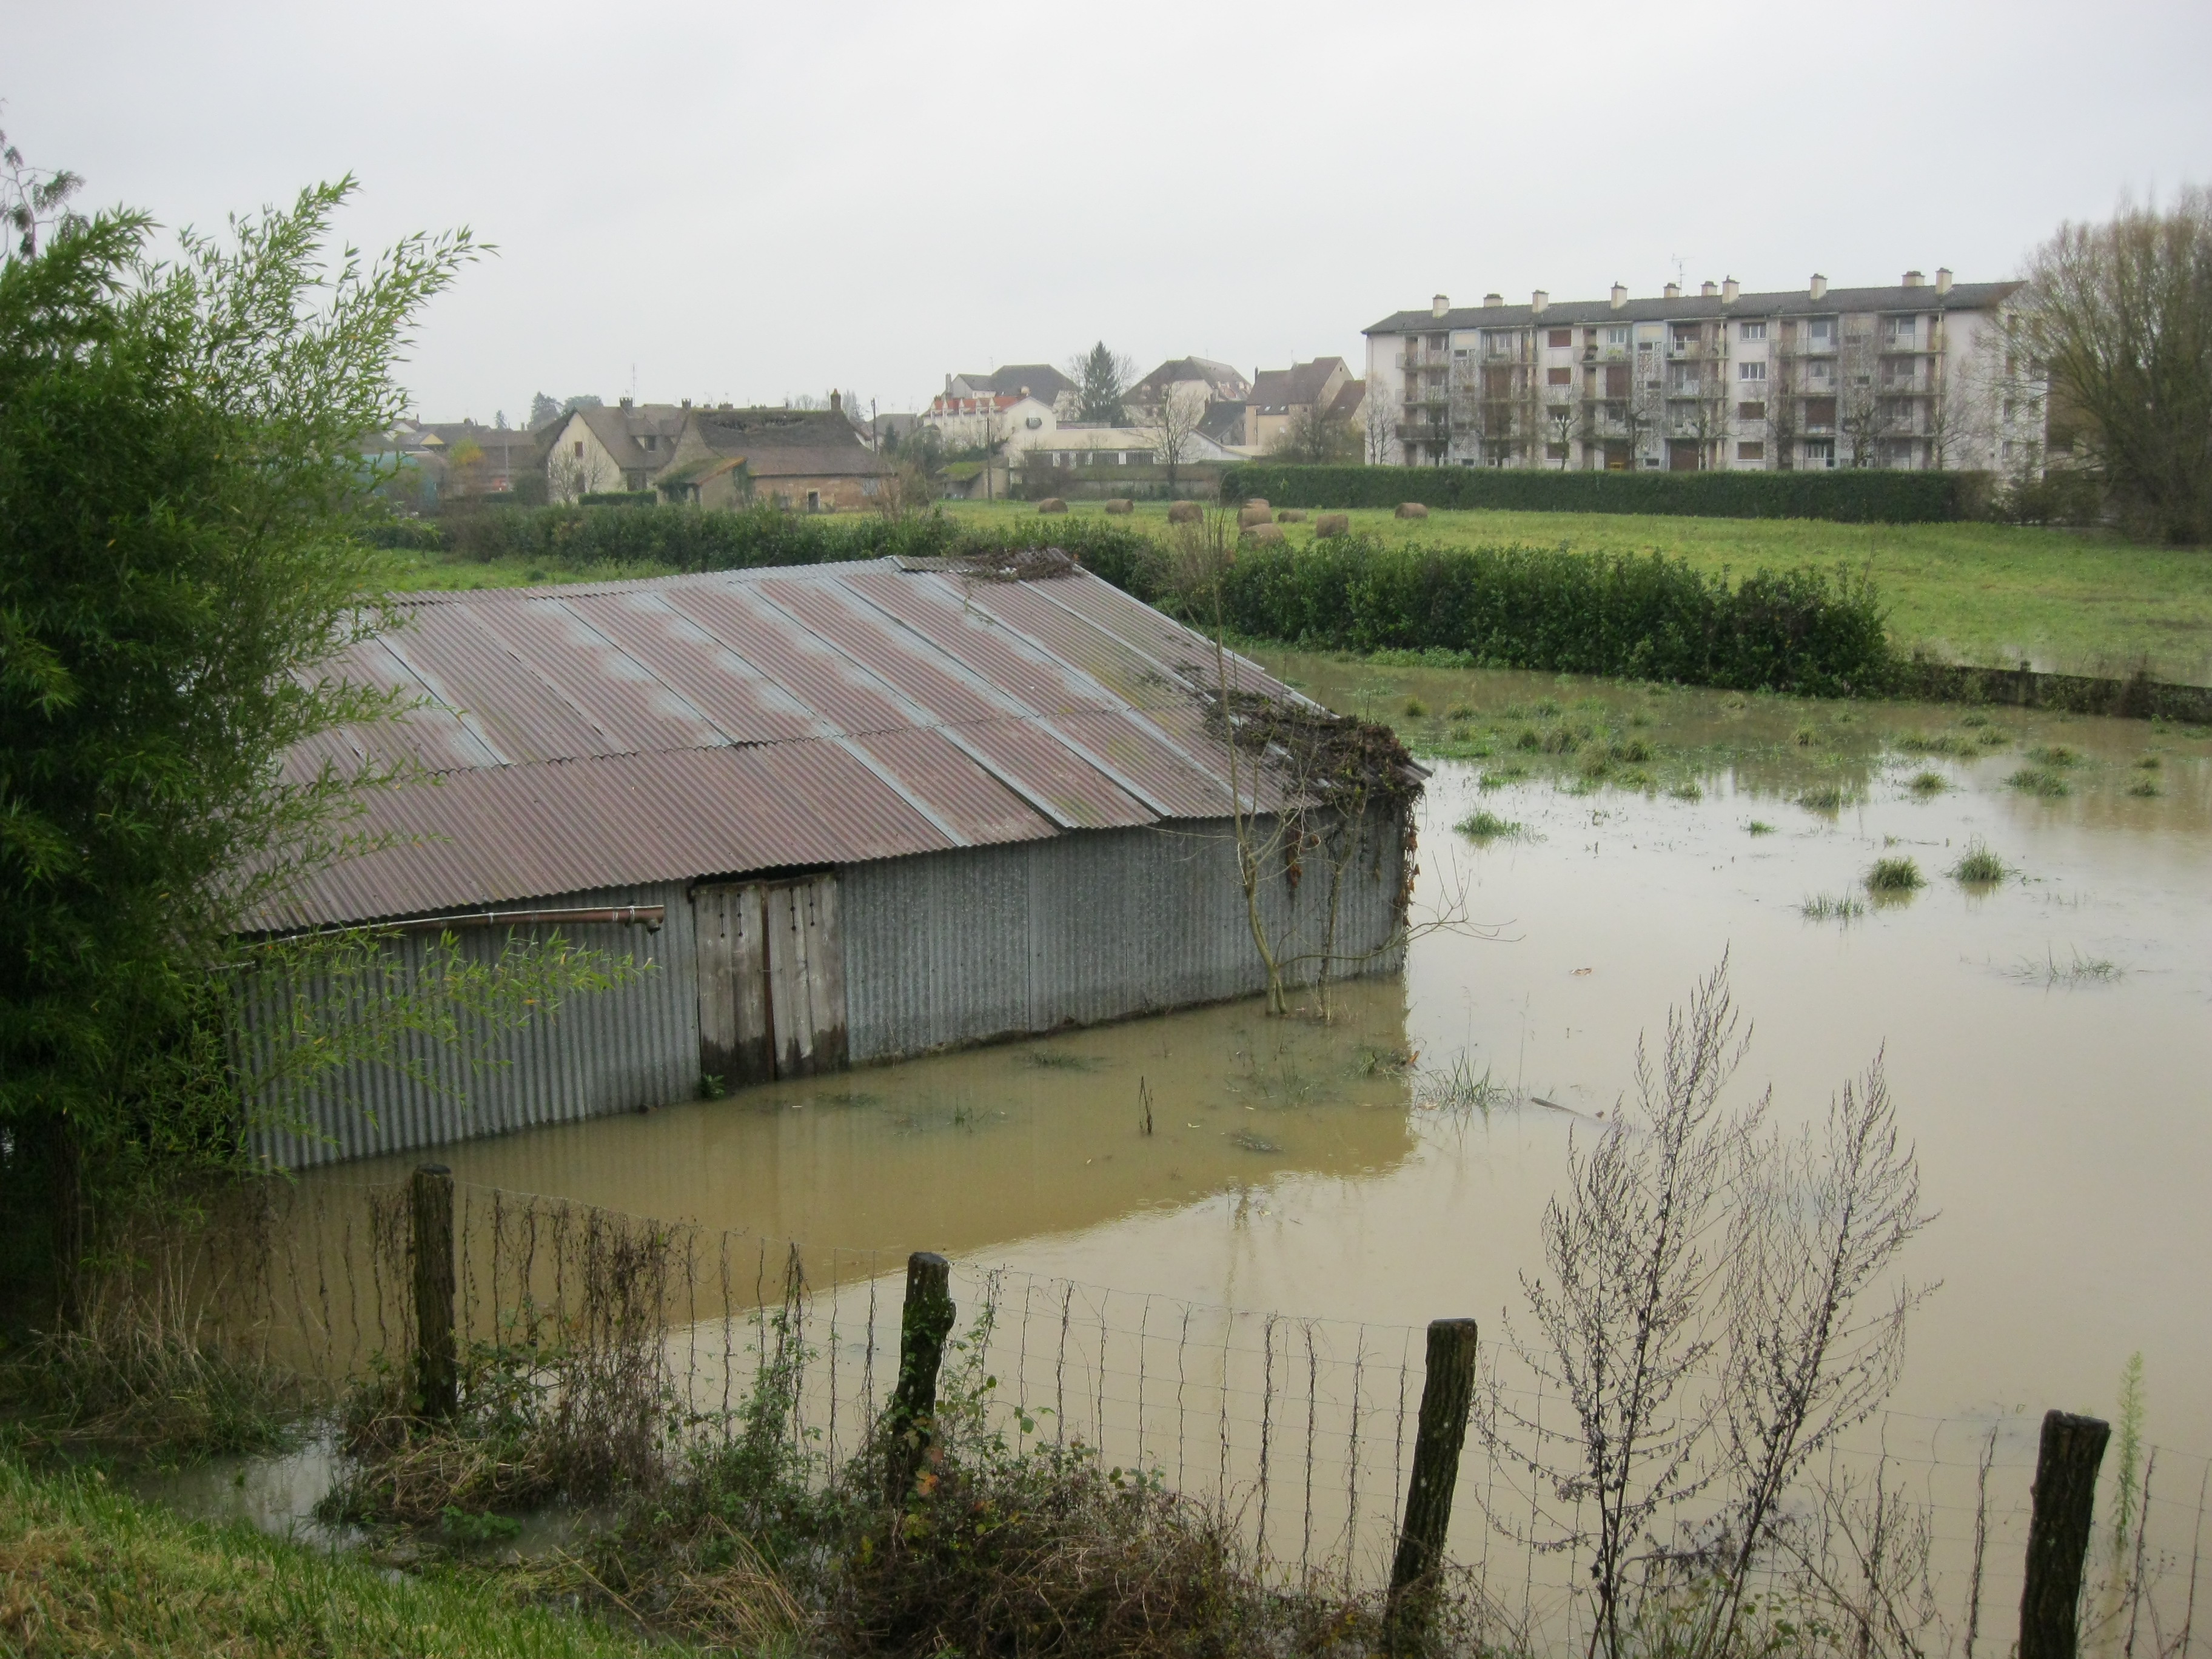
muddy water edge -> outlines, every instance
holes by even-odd
[[[2212,1236],[2212,731],[1955,707],[1820,702],[1270,653],[1268,666],[1332,706],[1391,721],[1436,769],[1425,809],[1417,915],[1460,892],[1481,929],[1417,939],[1402,978],[1343,987],[1335,1022],[1267,1021],[1255,1004],[1204,1009],[456,1146],[442,1155],[464,1180],[806,1243],[812,1255],[934,1248],[958,1258],[1216,1304],[1412,1325],[1449,1313],[1495,1322],[1537,1260],[1537,1222],[1576,1136],[1616,1111],[1638,1041],[1725,951],[1755,1039],[1740,1089],[1772,1088],[1784,1118],[1809,1119],[1880,1051],[1938,1218],[1911,1249],[1911,1273],[1942,1286],[1914,1329],[1898,1408],[1947,1419],[2046,1404],[2107,1413],[2126,1356],[2144,1353],[2153,1438],[2212,1449],[2212,1322],[2200,1283]],[[1869,892],[1866,875],[1882,859],[1911,859],[1925,885],[1896,896]],[[409,1163],[393,1158],[310,1173],[303,1184],[391,1180]],[[1976,846],[2008,867],[1996,883],[1963,884],[1947,873]],[[1487,1084],[1486,1108],[1449,1109],[1444,1079]]]

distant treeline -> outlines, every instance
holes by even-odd
[[[1355,536],[1238,548],[1219,584],[1220,620],[1237,635],[1327,649],[1438,652],[1476,665],[1577,672],[1818,695],[1882,690],[1895,672],[1870,582],[1804,568],[1730,578],[1701,574],[1677,557],[1585,553],[1514,545],[1478,548],[1385,542]],[[1131,595],[1205,624],[1213,600],[1194,593],[1166,543],[1126,523],[1086,516],[963,521],[943,514],[808,516],[769,507],[715,513],[680,507],[598,507],[491,511],[441,527],[397,521],[374,539],[473,559],[513,558],[566,571],[650,564],[690,571],[807,564],[889,556],[962,556],[1056,545]]]
[[[1497,468],[1307,465],[1264,463],[1233,465],[1224,471],[1224,500],[1265,499],[1276,507],[1316,508],[1392,508],[1408,501],[1438,509],[1454,508],[1739,518],[1794,518],[1856,522],[1917,523],[1986,518],[1991,513],[1991,480],[1986,473],[1860,469],[1781,471],[1601,471]]]

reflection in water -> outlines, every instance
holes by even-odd
[[[939,1249],[957,1258],[1229,1306],[1410,1326],[1454,1313],[1495,1322],[1537,1259],[1537,1223],[1574,1134],[1589,1133],[1626,1085],[1636,1041],[1727,950],[1756,1039],[1743,1085],[1774,1085],[1782,1112],[1809,1118],[1881,1049],[1938,1220],[1912,1247],[1911,1270],[1944,1286],[1914,1330],[1899,1410],[1978,1422],[2015,1404],[2106,1411],[2124,1357],[2144,1351],[2154,1441],[2212,1449],[2212,1331],[2196,1283],[2212,1231],[2212,743],[2194,731],[2124,721],[1791,700],[1279,657],[1270,664],[1334,704],[1393,719],[1441,759],[1423,825],[1424,902],[1455,868],[1498,939],[1437,934],[1415,945],[1403,981],[1348,986],[1336,1025],[1266,1021],[1254,1005],[1212,1008],[775,1087],[721,1101],[456,1146],[445,1156],[465,1180],[855,1250]],[[1527,1103],[1455,1116],[1422,1109],[1389,1059],[1411,1046],[1425,1068],[1489,1079]],[[1807,920],[1808,897],[1856,893],[1876,857],[1912,857],[1929,887],[1844,923]],[[1994,889],[1966,890],[1943,873],[1978,838],[2019,872]],[[1449,829],[1480,805],[1527,831],[1476,846]],[[396,1164],[343,1166],[302,1182],[390,1178]],[[2058,777],[2063,795],[2007,781],[2034,769]],[[2108,962],[2110,974],[2065,976],[2042,968]]]

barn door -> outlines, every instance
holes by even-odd
[[[778,1077],[800,1076],[842,1068],[847,1054],[846,1007],[836,877],[827,873],[795,882],[775,884],[765,890],[769,1026],[772,1035],[775,1072]]]
[[[768,960],[763,890],[758,884],[699,887],[694,894],[699,995],[700,1067],[702,1076],[714,1079],[725,1091],[769,1080],[775,1075],[769,1015],[767,972]]]

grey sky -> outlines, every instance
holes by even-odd
[[[1237,5],[1122,0],[1113,7],[947,3],[413,6],[8,3],[0,122],[32,161],[85,173],[94,204],[128,203],[202,227],[350,168],[365,186],[345,230],[369,247],[405,230],[467,224],[501,249],[434,308],[408,377],[426,416],[522,418],[535,390],[641,397],[763,400],[847,385],[888,409],[915,406],[951,371],[1068,356],[1100,336],[1143,364],[1194,351],[1252,368],[1334,352],[1358,362],[1362,325],[1432,295],[1593,297],[1617,278],[1644,295],[1676,276],[1793,288],[1816,269],[1844,285],[1948,264],[1965,280],[2003,275],[2059,221],[2212,175],[2212,4],[2190,3],[1708,4]]]

